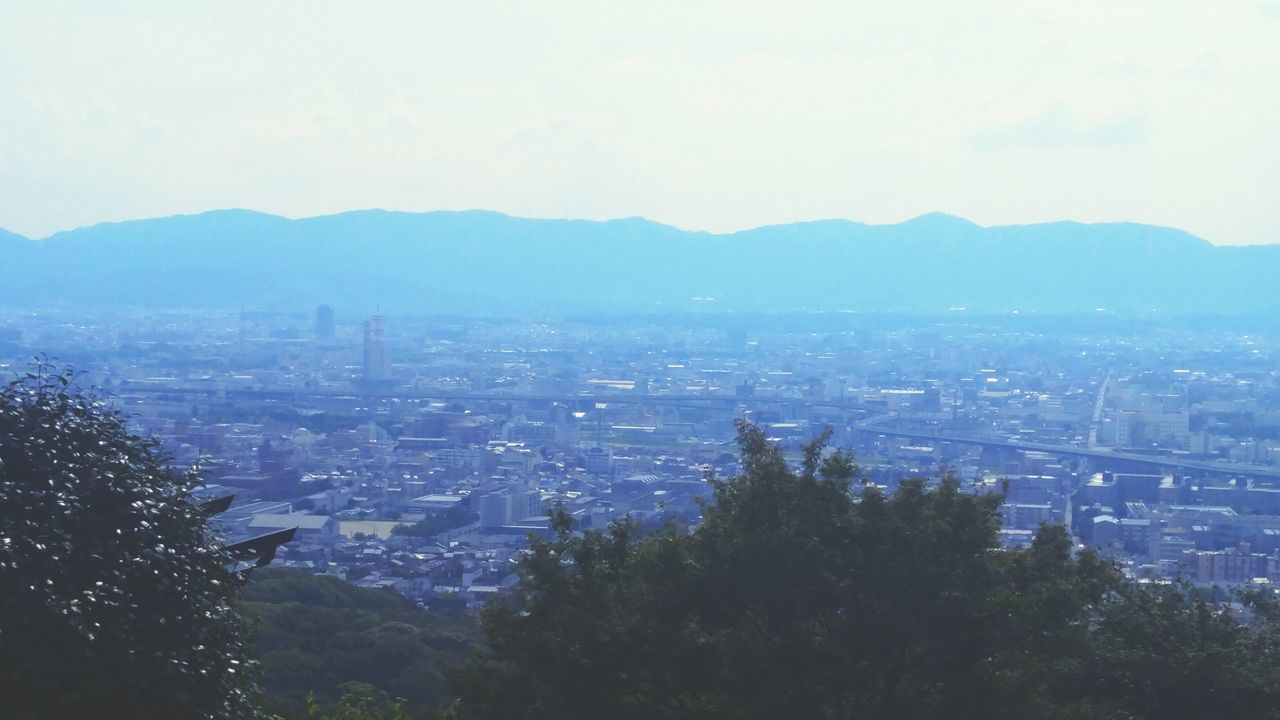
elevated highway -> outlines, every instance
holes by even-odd
[[[985,436],[920,431],[891,428],[874,422],[853,425],[855,431],[860,432],[934,442],[950,442],[1013,450],[1034,451],[1120,463],[1197,472],[1280,480],[1280,468],[1180,458],[1168,455],[1149,455],[1134,453],[1115,452],[1106,449],[1010,440]]]

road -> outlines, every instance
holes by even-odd
[[[1108,370],[1106,375],[1100,386],[1095,404],[1094,411],[1091,420],[1088,442],[1088,448],[1096,448],[1098,444],[1098,433],[1101,425],[1107,389],[1112,376],[1112,370]]]
[[[1170,456],[1154,456],[1131,453],[1123,453],[1077,446],[1027,442],[980,436],[894,429],[873,423],[860,423],[854,426],[854,430],[882,435],[937,442],[952,442],[1021,450],[1038,451],[1062,455],[1129,462],[1161,467],[1176,468],[1187,470],[1272,479],[1280,479],[1280,469],[1263,466],[1183,459]]]

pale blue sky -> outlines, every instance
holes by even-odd
[[[936,209],[989,225],[1054,220],[1129,220],[1181,227],[1220,244],[1280,241],[1280,4],[1271,0],[1191,0],[852,2],[601,2],[597,0],[522,2],[12,2],[0,14],[0,226],[35,237],[96,222],[239,206],[297,217],[370,207],[409,210],[488,208],[525,216],[602,218],[641,215],[690,229],[727,230],[829,216],[890,223]]]

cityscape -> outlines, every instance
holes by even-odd
[[[858,462],[857,488],[875,486],[892,493],[903,478],[955,476],[972,493],[1002,493],[1000,541],[1008,548],[1027,547],[1041,524],[1065,523],[1079,547],[1095,547],[1134,579],[1224,586],[1280,580],[1280,348],[1272,337],[1167,324],[1143,326],[1108,316],[1068,322],[1053,318],[814,315],[786,319],[705,315],[671,319],[516,321],[346,314],[324,304],[311,314],[241,311],[108,315],[90,323],[58,311],[12,316],[2,331],[7,370],[19,374],[43,348],[76,367],[79,381],[122,410],[137,433],[158,437],[176,465],[198,467],[209,496],[236,496],[218,522],[232,541],[298,527],[272,564],[333,575],[363,586],[389,588],[421,604],[477,607],[516,584],[515,565],[531,534],[548,534],[551,511],[563,508],[581,529],[602,529],[624,515],[649,524],[697,524],[713,478],[738,473],[733,421],[749,420],[793,454],[824,430]]]

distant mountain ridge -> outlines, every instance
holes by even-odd
[[[0,231],[0,307],[32,307],[59,305],[304,309],[323,303],[400,312],[513,315],[600,313],[854,311],[937,312],[960,306],[979,312],[1031,311],[1061,313],[1089,311],[1249,314],[1279,310],[1280,246],[1217,247],[1184,231],[1132,223],[1082,224],[1073,222],[987,227],[936,212],[890,226],[828,220],[768,226],[726,234],[687,231],[640,218],[604,221],[524,219],[487,211],[396,212],[368,210],[294,220],[246,210],[221,210],[199,214],[100,224],[33,240]]]

